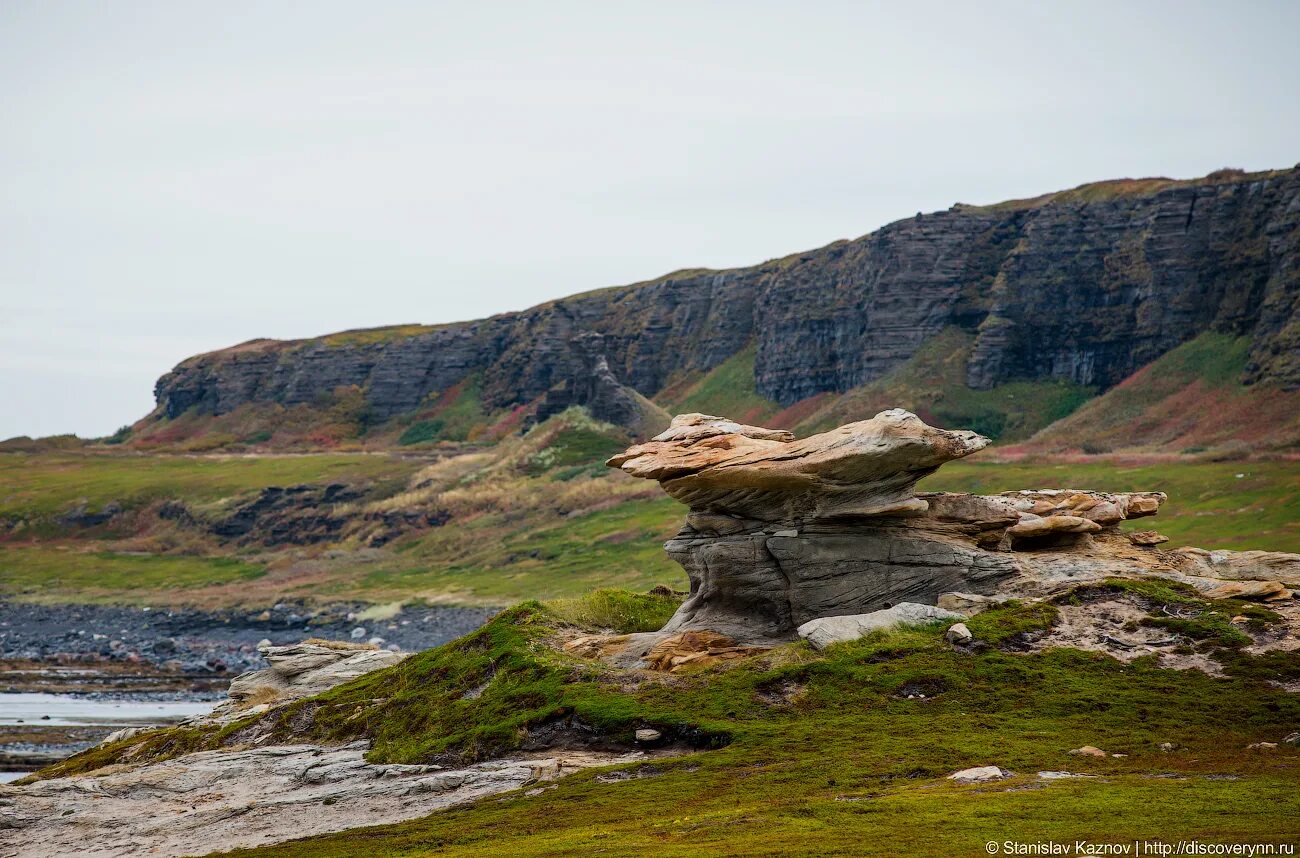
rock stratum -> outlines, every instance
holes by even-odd
[[[1121,522],[1156,514],[1167,496],[1159,492],[1110,493],[1076,489],[1021,490],[990,496],[955,493],[913,493],[915,482],[945,463],[981,449],[988,440],[972,432],[935,429],[907,411],[896,409],[807,438],[701,414],[678,415],[667,431],[610,459],[608,464],[636,477],[657,480],[666,493],[690,507],[684,526],[664,547],[690,579],[690,594],[662,632],[620,640],[627,658],[640,659],[670,636],[707,631],[730,639],[710,646],[774,644],[801,636],[824,643],[880,627],[882,611],[920,618],[931,605],[968,610],[997,600],[1046,598],[1079,585],[1115,577],[1163,577],[1190,585],[1210,597],[1291,601],[1300,556],[1276,553],[1158,549],[1164,538],[1152,531],[1122,532]]]
[[[756,392],[785,406],[821,393],[849,391],[904,364],[943,330],[959,329],[972,341],[961,370],[967,387],[985,390],[1010,381],[1062,380],[1104,391],[1179,345],[1210,330],[1250,339],[1241,382],[1275,382],[1288,390],[1300,387],[1300,168],[1253,174],[1225,170],[1197,180],[1120,180],[993,206],[962,206],[900,220],[863,237],[737,270],[684,270],[647,282],[576,295],[518,312],[462,323],[357,331],[298,341],[259,340],[185,360],[156,383],[157,417],[174,418],[187,412],[220,415],[254,403],[317,404],[341,388],[359,388],[373,420],[407,413],[478,373],[484,407],[491,411],[540,402],[590,404],[601,418],[627,424],[644,420],[646,408],[635,396],[652,397],[683,378],[711,370],[753,344]]]

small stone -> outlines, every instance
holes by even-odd
[[[1278,743],[1274,742],[1256,742],[1248,745],[1247,750],[1276,750],[1278,747]]]
[[[1168,752],[1175,750],[1175,746],[1174,743],[1168,742],[1159,743],[1158,747],[1161,751]]]
[[[1125,758],[1129,755],[1122,753],[1113,753],[1109,755],[1113,758]]]
[[[662,733],[658,730],[647,728],[635,730],[635,737],[636,741],[646,743],[659,741],[662,737]]]
[[[796,537],[799,535],[799,531],[794,529],[782,529],[774,532],[772,535],[778,537]]]
[[[1293,732],[1285,737],[1282,741],[1286,744],[1296,746],[1300,746],[1300,732]]]
[[[984,766],[965,769],[951,774],[947,778],[962,783],[970,783],[985,782],[1010,778],[1014,775],[1010,772],[997,766]]]
[[[1101,757],[1108,756],[1107,752],[1094,746],[1086,745],[1079,748],[1068,751],[1070,755],[1080,756]]]
[[[368,643],[374,646],[378,647],[382,647],[386,642],[384,638],[379,636],[376,636],[369,638]]]
[[[356,640],[360,640],[366,637],[367,633],[367,628],[359,626],[352,629],[350,635],[351,639]]]
[[[1056,779],[1066,779],[1092,777],[1091,775],[1076,773],[1065,771],[1041,771],[1037,773],[1038,778],[1051,780]]]
[[[257,644],[257,649],[261,650],[263,648],[272,646],[273,642],[268,638],[262,638]]]
[[[1134,545],[1143,546],[1154,546],[1169,541],[1168,537],[1153,530],[1147,530],[1143,531],[1136,531],[1128,534],[1129,539]]]
[[[973,635],[964,623],[956,623],[947,629],[943,638],[950,644],[959,645],[969,644],[973,639]]]

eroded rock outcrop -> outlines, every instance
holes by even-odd
[[[392,666],[406,658],[409,654],[382,649],[372,644],[316,639],[309,639],[299,643],[281,646],[265,645],[258,648],[269,665],[266,669],[244,673],[232,679],[228,692],[230,700],[214,710],[213,717],[224,718],[239,716],[252,706],[277,705],[318,694],[370,672]]]
[[[946,462],[980,450],[988,441],[975,433],[935,429],[908,412],[896,409],[807,438],[701,414],[679,415],[665,432],[610,459],[608,464],[635,476],[659,481],[666,492],[689,507],[685,525],[664,549],[685,568],[692,586],[688,598],[660,634],[625,636],[622,660],[643,656],[664,636],[704,630],[728,636],[739,646],[778,642],[825,627],[824,644],[843,637],[845,628],[878,628],[872,616],[905,603],[979,606],[1009,597],[1044,598],[1074,586],[1115,576],[1158,575],[1184,581],[1213,597],[1290,599],[1288,584],[1300,557],[1260,552],[1160,551],[1158,534],[1132,539],[1118,529],[1122,521],[1156,514],[1167,496],[1159,492],[1110,493],[1076,489],[1021,490],[990,496],[953,493],[914,493],[916,482]],[[954,615],[935,612],[934,621]]]

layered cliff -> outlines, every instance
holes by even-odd
[[[818,393],[845,391],[879,378],[912,358],[921,346],[945,328],[963,329],[975,338],[965,364],[965,382],[976,390],[1018,380],[1062,379],[1103,390],[1205,330],[1249,338],[1249,359],[1241,380],[1300,387],[1300,168],[1257,174],[1224,171],[1193,181],[1154,180],[1105,182],[1031,200],[980,207],[962,205],[900,221],[860,238],[739,270],[678,272],[649,282],[591,292],[479,321],[350,332],[302,341],[261,340],[188,359],[157,382],[158,415],[172,419],[187,411],[224,415],[248,403],[312,404],[349,385],[361,389],[373,416],[382,419],[419,409],[430,397],[479,372],[485,409],[497,410],[536,401],[558,386],[584,389],[593,357],[574,345],[584,333],[600,334],[607,367],[618,380],[648,397],[679,380],[712,369],[754,342],[754,382],[759,393],[786,406]]]

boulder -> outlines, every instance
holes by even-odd
[[[956,645],[963,645],[971,643],[974,638],[972,633],[964,623],[957,623],[949,627],[945,633],[944,638],[948,643]]]
[[[379,649],[373,645],[316,639],[311,639],[288,646],[260,646],[259,650],[270,665],[267,669],[245,673],[233,678],[228,691],[230,702],[213,711],[219,717],[237,712],[245,706],[265,702],[281,703],[317,694],[367,673],[394,665],[406,658],[405,654]]]
[[[948,779],[963,783],[976,783],[1007,779],[1013,777],[1013,773],[996,766],[983,766],[964,769],[949,775]]]
[[[1152,546],[1164,543],[1169,541],[1168,537],[1153,530],[1129,532],[1128,536],[1129,540],[1135,545],[1142,546]]]
[[[1103,758],[1109,756],[1108,753],[1101,749],[1090,745],[1086,745],[1069,751],[1069,755],[1094,757]]]
[[[901,603],[890,608],[865,614],[827,617],[812,620],[798,627],[797,633],[818,650],[835,643],[856,640],[870,633],[911,625],[921,625],[950,620],[965,619],[962,615],[929,605],[913,603]]]

